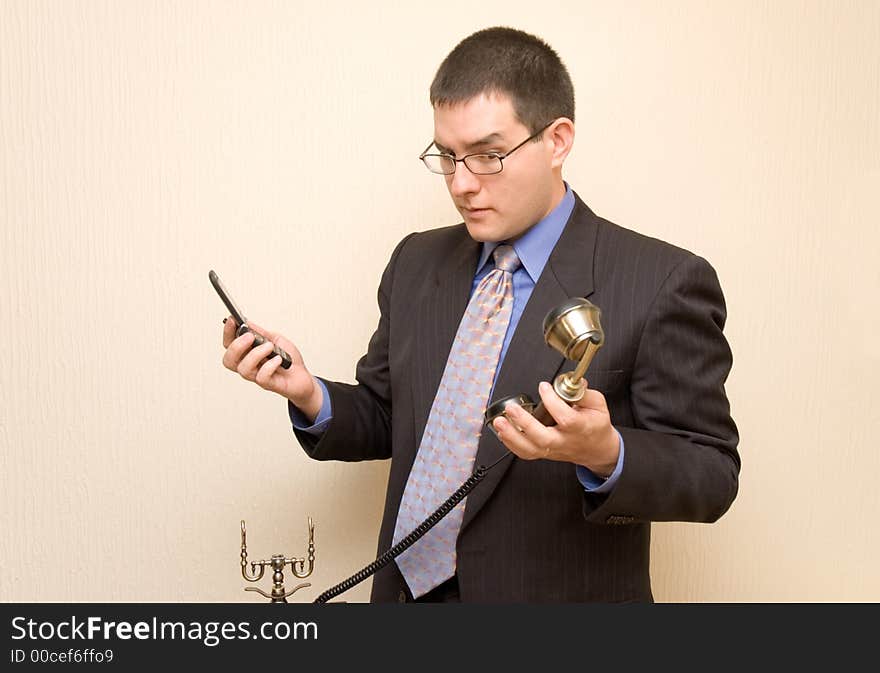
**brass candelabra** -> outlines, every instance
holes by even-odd
[[[247,582],[257,582],[263,577],[267,566],[273,570],[273,586],[270,594],[256,587],[246,587],[245,591],[256,592],[268,599],[273,603],[288,603],[287,598],[300,589],[311,586],[311,583],[302,583],[287,591],[284,586],[284,567],[289,566],[294,576],[300,579],[306,578],[312,574],[314,567],[315,554],[314,535],[314,525],[310,516],[308,522],[309,530],[308,553],[307,558],[287,558],[282,554],[276,554],[269,559],[249,563],[247,559],[246,528],[245,521],[241,519],[241,575]],[[251,565],[248,573],[248,565]]]

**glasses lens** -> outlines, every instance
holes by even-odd
[[[452,174],[455,170],[455,162],[448,155],[434,154],[428,154],[423,157],[423,161],[429,170],[434,173],[441,174]]]
[[[503,169],[502,161],[497,155],[487,154],[476,154],[465,157],[465,163],[469,170],[475,174],[484,175],[499,173]]]

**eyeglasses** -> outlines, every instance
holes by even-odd
[[[541,135],[555,120],[544,125],[541,129],[507,152],[502,154],[494,152],[490,153],[480,153],[470,154],[458,159],[448,153],[427,153],[434,144],[433,140],[421,154],[419,158],[433,174],[451,175],[455,172],[457,163],[461,162],[475,175],[488,175],[500,173],[503,169],[503,160],[525,144]]]

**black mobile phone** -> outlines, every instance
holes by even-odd
[[[242,312],[232,299],[216,272],[210,269],[209,274],[209,279],[212,285],[229,311],[233,319],[237,324],[236,335],[240,336],[245,333],[250,332],[254,334],[254,342],[252,347],[256,347],[266,342],[266,338],[250,329]],[[275,344],[272,352],[276,355],[280,355],[282,359],[281,368],[289,369],[292,363],[290,356],[282,349]]]

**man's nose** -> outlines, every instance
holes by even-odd
[[[456,170],[450,177],[450,182],[449,186],[450,192],[453,196],[461,196],[479,191],[480,185],[479,179],[462,163],[456,165]]]

